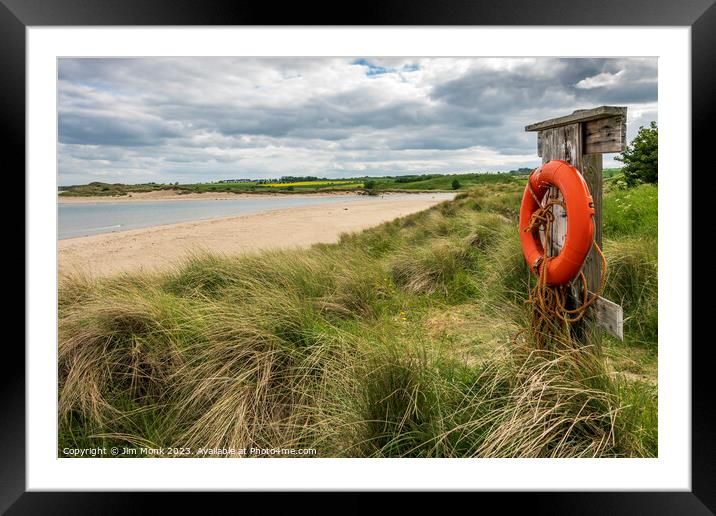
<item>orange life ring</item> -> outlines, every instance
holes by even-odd
[[[594,226],[593,218],[595,211],[592,198],[587,185],[581,173],[568,162],[560,160],[551,160],[533,171],[530,176],[522,198],[520,214],[520,236],[523,253],[528,265],[535,274],[539,275],[542,267],[547,266],[546,281],[548,285],[562,285],[568,283],[577,276],[593,244]],[[544,252],[538,229],[531,231],[524,231],[530,224],[531,215],[537,210],[550,185],[558,188],[562,194],[567,215],[567,229],[565,243],[559,255],[543,260]]]

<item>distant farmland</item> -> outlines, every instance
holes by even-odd
[[[181,194],[226,192],[233,193],[311,193],[341,191],[356,191],[379,192],[404,191],[418,192],[423,191],[448,191],[461,190],[474,185],[512,183],[525,176],[514,173],[464,173],[444,175],[436,174],[382,177],[367,177],[340,179],[330,179],[302,180],[298,179],[290,181],[279,180],[266,182],[253,181],[182,184],[162,184],[158,183],[130,184],[93,182],[86,185],[60,187],[62,196],[123,196],[133,193],[148,192],[162,190],[173,190]]]

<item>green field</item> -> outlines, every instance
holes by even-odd
[[[657,187],[651,184],[623,191],[607,184],[604,202],[604,249],[610,266],[605,297],[623,305],[625,312],[625,342],[604,335],[601,351],[536,351],[524,330],[529,324],[529,311],[524,302],[533,280],[522,258],[516,226],[524,178],[466,175],[459,178],[466,191],[452,201],[357,234],[344,236],[339,243],[297,251],[272,251],[232,258],[200,255],[164,273],[127,275],[111,279],[64,278],[59,291],[59,449],[101,446],[159,447],[315,448],[319,457],[651,457],[657,455]],[[440,189],[453,180],[438,177],[402,184],[414,189]]]
[[[145,192],[159,190],[175,190],[179,193],[211,193],[222,192],[245,193],[307,193],[341,191],[352,191],[361,192],[366,190],[386,192],[391,191],[454,191],[452,184],[456,179],[460,184],[457,190],[463,190],[471,186],[481,184],[508,183],[520,180],[517,176],[504,173],[466,173],[464,174],[442,175],[438,174],[415,176],[367,177],[327,180],[281,182],[280,179],[270,183],[244,182],[180,184],[163,184],[151,183],[132,185],[95,182],[85,185],[63,187],[61,195],[70,196],[123,196],[138,192]],[[366,188],[367,183],[372,184],[372,188]]]
[[[397,192],[464,191],[473,186],[519,182],[526,177],[522,170],[508,173],[483,173],[430,174],[383,177],[365,177],[341,179],[324,179],[312,181],[304,181],[268,183],[247,182],[174,184],[149,183],[130,185],[126,184],[94,182],[84,185],[61,187],[63,196],[125,196],[133,193],[163,190],[176,190],[179,194],[228,192],[233,193],[310,193],[339,191],[372,192]],[[620,168],[604,169],[604,178],[618,180],[621,176]],[[453,188],[453,183],[456,179],[459,184],[458,188]],[[373,185],[366,189],[366,184]]]

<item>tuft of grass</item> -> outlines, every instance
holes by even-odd
[[[195,338],[196,312],[189,313],[186,305],[172,296],[147,287],[113,285],[86,299],[82,305],[65,309],[61,316],[58,358],[60,384],[59,399],[59,417],[64,421],[72,414],[85,420],[91,425],[98,427],[122,415],[122,410],[117,407],[130,399],[133,405],[141,406],[160,403],[173,370],[183,359],[180,350]]]
[[[630,433],[620,431],[619,400],[612,390],[609,380],[594,353],[582,350],[557,354],[533,351],[509,357],[506,361],[495,361],[486,368],[467,392],[467,400],[453,416],[459,421],[444,438],[451,439],[462,455],[481,457],[596,457],[630,455],[629,443],[622,442]]]
[[[471,255],[465,246],[457,245],[449,239],[433,241],[430,246],[417,252],[409,248],[395,255],[389,266],[390,273],[395,283],[401,288],[407,292],[415,294],[430,294],[438,291],[448,296],[448,286],[458,273],[471,265]]]

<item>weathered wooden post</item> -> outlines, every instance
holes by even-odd
[[[597,108],[577,110],[568,115],[535,123],[524,127],[527,132],[538,132],[538,153],[544,163],[556,159],[567,161],[579,170],[586,180],[594,202],[595,214],[595,239],[598,245],[602,246],[602,153],[622,152],[626,144],[626,107],[602,106]],[[611,334],[623,340],[623,314],[620,306],[600,297],[589,311],[587,320],[575,328],[581,340],[587,341],[598,348],[601,341],[600,332],[591,330],[595,323]],[[555,217],[551,238],[552,246],[547,251],[550,256],[558,255],[566,238],[566,214],[562,206],[556,205],[551,208]],[[593,248],[587,257],[582,270],[587,278],[588,290],[596,293],[601,280],[601,260]],[[574,282],[571,287],[573,301],[579,298],[579,285]],[[546,198],[562,198],[560,191],[552,187]]]

